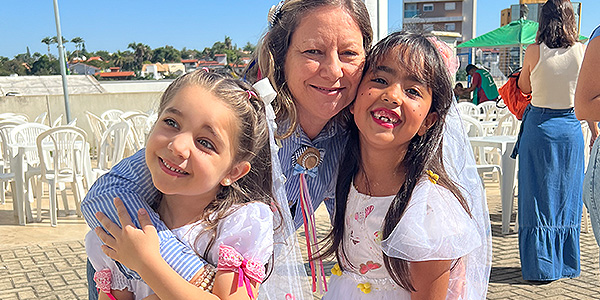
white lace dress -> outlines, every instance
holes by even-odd
[[[232,214],[220,221],[217,230],[216,240],[209,252],[209,256],[205,258],[212,265],[217,265],[220,245],[231,246],[245,258],[249,260],[260,261],[263,265],[269,263],[273,250],[273,213],[267,204],[252,202],[237,208]],[[154,293],[142,280],[128,279],[119,271],[119,266],[101,251],[102,242],[92,230],[85,236],[86,251],[90,261],[97,271],[108,269],[112,272],[112,290],[120,290],[127,289],[135,294],[135,299],[142,299]],[[196,238],[203,227],[200,222],[187,225],[171,230],[183,242],[191,246],[198,253],[203,255],[209,241],[209,235],[203,235],[197,241]]]
[[[401,258],[409,261],[446,260],[455,260],[456,266],[450,271],[450,284],[447,299],[478,299],[478,291],[469,291],[472,269],[469,265],[469,254],[475,254],[482,244],[476,225],[451,192],[424,177],[417,184],[404,214],[388,239],[382,241],[382,231],[383,221],[394,196],[380,197],[373,197],[359,193],[352,185],[349,193],[346,214],[344,244],[349,262],[342,265],[343,272],[340,276],[332,275],[328,286],[329,290],[322,299],[410,299],[410,293],[399,286],[392,280],[384,265],[382,251],[391,257]],[[370,289],[365,289],[365,283],[369,283]]]

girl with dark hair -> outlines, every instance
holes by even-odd
[[[86,252],[96,271],[95,277],[101,299],[141,299],[154,294],[162,299],[254,299],[267,273],[265,265],[271,265],[275,228],[279,227],[277,213],[279,209],[272,194],[271,166],[269,136],[264,103],[248,84],[200,70],[180,77],[170,84],[161,99],[158,119],[150,132],[145,150],[135,155],[145,155],[145,163],[151,174],[153,185],[162,193],[154,207],[164,222],[180,240],[188,245],[209,263],[197,279],[200,289],[180,277],[161,257],[157,233],[145,209],[138,211],[141,228],[136,230],[121,200],[114,200],[123,229],[113,223],[101,212],[96,215],[110,236],[99,227],[86,235]],[[142,278],[128,278],[122,274],[120,263],[136,271]]]
[[[464,142],[464,133],[453,135],[448,132],[462,127],[454,123],[446,125],[446,120],[456,122],[457,114],[453,99],[450,75],[438,45],[444,44],[434,38],[412,33],[398,32],[390,35],[373,48],[365,66],[365,73],[358,90],[356,99],[349,109],[355,119],[350,125],[349,150],[343,159],[337,184],[334,220],[324,256],[336,255],[339,264],[334,267],[328,292],[323,299],[485,299],[491,262],[489,219],[480,181],[473,169],[445,159],[473,162],[469,152],[441,154],[449,150],[443,143],[455,146]]]
[[[280,165],[284,176],[272,176],[283,185],[286,215],[291,215],[296,229],[302,226],[304,219],[312,219],[312,212],[324,202],[328,210],[332,211],[337,171],[347,138],[346,121],[340,112],[355,99],[357,87],[360,81],[366,55],[372,43],[372,33],[368,11],[363,0],[282,0],[270,10],[268,30],[259,42],[245,79],[253,84],[262,79],[268,79],[276,93],[273,104],[277,125],[276,137],[278,141],[273,152],[275,156],[273,166]],[[159,233],[161,252],[166,261],[186,280],[193,282],[205,263],[184,244],[180,243],[170,232],[148,205],[157,194],[139,154],[121,161],[117,170],[112,170],[93,185],[82,204],[82,210],[87,222],[93,227],[99,226],[94,213],[100,210],[116,222],[116,212],[111,200],[115,197],[121,198],[130,213],[145,207]],[[314,159],[312,164],[300,164],[298,158],[309,156]],[[295,243],[287,243],[293,247],[299,248]],[[300,198],[309,200],[303,205]],[[307,223],[307,228],[315,226]],[[297,249],[298,258],[301,252]]]
[[[542,7],[540,22],[536,43],[529,46],[526,51],[518,84],[523,93],[531,93],[532,99],[524,112],[518,141],[513,152],[513,157],[519,154],[518,217],[519,228],[518,232],[522,275],[525,280],[540,281],[550,281],[566,277],[572,278],[580,275],[580,229],[582,210],[582,190],[584,171],[584,143],[581,125],[574,112],[574,97],[579,71],[584,57],[584,46],[576,40],[578,36],[573,8],[569,0],[549,0]]]

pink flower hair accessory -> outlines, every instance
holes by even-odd
[[[427,39],[436,47],[442,58],[451,76],[454,77],[460,65],[460,63],[452,48],[446,43],[442,41],[435,37],[428,37]]]

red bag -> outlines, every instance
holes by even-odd
[[[525,94],[519,89],[518,84],[518,80],[520,73],[520,69],[509,76],[507,81],[498,91],[505,104],[511,113],[512,113],[520,120],[521,120],[525,109],[531,100],[531,94]]]

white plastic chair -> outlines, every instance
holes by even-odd
[[[466,115],[474,117],[478,115],[479,111],[478,106],[471,102],[460,102],[455,105],[461,114],[462,115]]]
[[[20,208],[25,204],[25,212],[28,219],[31,215],[31,208],[29,204],[33,199],[35,191],[41,191],[40,184],[36,190],[32,189],[34,179],[41,175],[40,163],[36,144],[36,140],[39,135],[51,127],[37,123],[26,123],[17,126],[11,130],[10,134],[14,149],[22,148],[19,153],[12,153],[15,155],[21,155],[27,170],[14,170],[16,176],[18,172],[22,172],[25,174],[18,174],[23,176],[25,180],[26,190],[25,199],[27,199],[29,203],[20,203],[21,199],[18,199],[17,195],[13,195],[14,205]],[[39,199],[43,196],[38,192],[35,196]]]
[[[498,109],[495,101],[486,101],[477,105],[479,112],[482,117],[482,121],[491,121],[496,120],[497,116]]]
[[[476,162],[477,170],[483,182],[484,174],[496,171],[498,172],[499,183],[501,186],[501,179],[502,171],[501,166],[497,164],[489,163],[486,156],[486,152],[484,147],[473,147],[473,151],[475,158]],[[466,131],[469,137],[479,137],[484,136],[484,131],[482,127],[480,122],[476,119],[469,116],[464,116],[464,114],[461,118]]]
[[[16,126],[20,125],[20,121],[14,120],[5,120],[0,122],[0,148],[2,156],[2,160],[0,160],[0,203],[5,205],[5,194],[6,190],[5,183],[12,183],[12,188],[11,190],[14,196],[15,191],[14,184],[15,175],[12,171],[10,166],[10,162],[13,156],[12,144],[10,137],[10,133]],[[16,206],[12,206],[16,209]]]
[[[123,122],[116,123],[110,126],[103,134],[98,155],[98,167],[92,170],[96,177],[94,180],[105,174],[124,157],[124,152],[126,145],[127,137],[131,128],[128,122],[122,121]],[[92,182],[87,182],[90,187]]]
[[[117,109],[110,109],[100,114],[100,118],[105,121],[108,126],[121,121],[120,117],[125,113],[121,110]]]
[[[493,135],[498,136],[517,136],[520,126],[519,121],[516,116],[511,113],[505,114],[499,117],[498,124],[493,133]]]
[[[83,164],[85,152],[86,135],[85,131],[79,128],[71,126],[60,126],[48,130],[40,134],[36,140],[37,148],[40,162],[41,176],[41,181],[48,183],[50,187],[49,191],[50,209],[50,220],[53,227],[57,225],[57,197],[56,188],[59,183],[71,183],[72,190],[74,195],[77,215],[81,217],[80,204],[84,196],[83,182],[84,178]],[[41,199],[38,199],[37,210],[37,220],[41,221]],[[68,203],[64,202],[65,209],[68,209]]]
[[[146,122],[145,131],[145,137],[147,137],[152,129],[158,118],[158,113],[156,112],[152,112],[148,114],[148,117]]]
[[[43,112],[37,116],[34,120],[35,123],[45,124],[46,122],[47,117],[48,113],[47,112]]]
[[[145,144],[146,136],[146,127],[148,116],[147,114],[139,112],[127,112],[122,115],[121,119],[129,123],[131,127],[131,133],[133,136],[133,150],[134,152],[144,148]]]
[[[96,155],[101,144],[102,136],[107,128],[107,123],[98,116],[86,110],[85,114],[92,132],[93,136],[93,143],[92,147],[96,149]]]
[[[28,122],[28,116],[24,114],[14,113],[9,112],[7,113],[0,113],[0,120],[19,120],[23,122],[24,123]]]
[[[461,115],[461,120],[462,120],[465,131],[469,137],[472,137],[483,136],[483,129],[481,124],[478,120],[471,116],[465,115]]]
[[[51,127],[57,127],[62,125],[63,119],[63,114],[60,114],[59,117],[56,118],[52,123]]]

